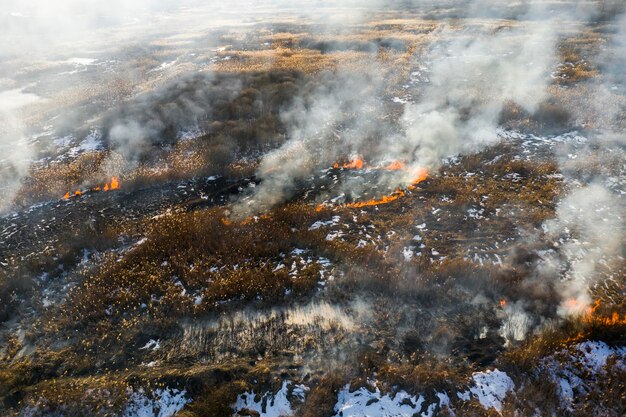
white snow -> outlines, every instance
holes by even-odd
[[[335,417],[411,417],[421,410],[424,399],[422,396],[417,397],[410,395],[404,391],[401,391],[392,396],[388,394],[383,395],[376,386],[374,393],[365,388],[361,388],[350,393],[350,386],[346,385],[339,393],[338,397],[338,401],[334,409],[335,413]]]
[[[143,350],[145,350],[150,349],[154,351],[160,348],[160,340],[157,340],[151,339],[142,347],[138,349]]]
[[[333,216],[331,220],[327,221],[317,221],[310,226],[308,230],[314,230],[318,229],[322,227],[331,226],[340,222],[340,216]]]
[[[493,371],[489,370],[485,372],[473,372],[473,378],[474,385],[469,390],[469,392],[461,393],[456,394],[461,398],[466,401],[470,399],[470,395],[477,399],[485,409],[493,408],[500,412],[502,411],[502,403],[508,393],[515,389],[515,384],[508,375],[504,372],[494,369]]]
[[[158,67],[154,68],[148,72],[162,71],[171,67],[177,63],[178,59],[174,59],[174,60],[168,62],[164,62],[159,65]]]
[[[555,384],[563,407],[571,411],[573,403],[577,394],[584,395],[590,391],[598,377],[603,377],[607,371],[606,367],[609,362],[609,358],[616,358],[612,365],[620,369],[626,369],[626,347],[610,347],[606,343],[598,341],[587,341],[562,350],[543,359],[538,367],[538,371],[546,371]]]
[[[394,103],[403,104],[407,104],[411,102],[411,101],[409,97],[405,97],[401,98],[396,96],[397,97],[393,97],[392,100]]]
[[[475,219],[482,219],[484,218],[483,213],[484,213],[484,209],[469,208],[467,211],[467,217]]]
[[[74,135],[68,135],[60,138],[57,138],[53,140],[54,145],[58,147],[64,147],[69,146],[74,139]]]
[[[83,140],[79,145],[72,148],[68,151],[68,154],[73,157],[78,155],[83,152],[91,152],[104,149],[104,146],[102,142],[102,133],[98,130],[94,128]]]
[[[182,141],[191,140],[199,137],[205,134],[205,131],[201,129],[198,127],[193,127],[195,128],[191,128],[184,130],[179,131],[177,135],[178,140]]]
[[[328,241],[332,241],[339,237],[342,237],[345,233],[341,231],[334,231],[329,233],[328,233],[325,239]]]
[[[256,400],[257,394],[253,391],[243,393],[239,395],[236,402],[233,407],[234,409],[234,417],[238,417],[238,412],[245,409],[252,411],[256,411],[262,417],[285,417],[293,415],[293,409],[288,397],[289,386],[293,384],[289,381],[284,381],[280,390],[275,393],[267,392],[258,396],[258,400]],[[295,385],[292,392],[292,397],[302,401],[304,400],[308,388],[302,385]]]
[[[132,393],[124,411],[123,417],[170,417],[175,415],[178,411],[182,410],[187,403],[192,402],[186,396],[186,391],[184,390],[166,388],[164,389],[157,389],[149,396],[142,390]]]
[[[79,66],[85,66],[94,64],[97,60],[98,59],[88,58],[73,57],[63,62]]]

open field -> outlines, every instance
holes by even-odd
[[[621,1],[568,1],[492,2],[451,0],[443,2],[344,1],[302,6],[272,2],[174,6],[122,18],[107,9],[100,27],[81,38],[51,39],[30,55],[6,46],[0,52],[0,189],[5,197],[0,203],[0,414],[11,416],[244,417],[623,415],[626,405],[626,262],[624,258],[626,174],[625,13]],[[21,34],[13,19],[45,19],[43,13],[6,11],[6,37]]]

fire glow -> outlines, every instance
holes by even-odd
[[[598,310],[602,305],[601,300],[596,300],[593,306],[587,308],[584,316],[583,320],[590,323],[597,323],[601,324],[605,326],[626,325],[626,315],[621,315],[617,312],[613,311],[610,316],[604,315],[599,314]]]
[[[414,190],[417,185],[428,178],[428,171],[422,168],[418,168],[411,175],[412,179],[411,184],[405,189],[399,188],[389,195],[384,196],[378,199],[375,199],[344,204],[343,207],[359,208],[371,206],[375,206],[392,202],[406,195],[406,190]],[[362,159],[356,158],[345,164],[341,165],[338,163],[333,164],[333,168],[337,169],[341,167],[347,169],[363,169],[364,163]],[[383,169],[389,171],[408,171],[404,163],[400,161],[394,161],[384,166],[378,166],[371,169]],[[320,211],[326,206],[324,203],[317,206],[316,211]]]
[[[363,169],[364,165],[364,160],[359,157],[355,157],[348,162],[340,165],[339,163],[334,163],[333,168],[337,169],[341,168],[348,169]]]
[[[63,196],[63,199],[68,199],[73,196],[79,196],[83,194],[88,191],[108,191],[115,190],[120,188],[120,183],[118,177],[112,177],[110,182],[105,183],[105,185],[92,188],[86,191],[81,190],[77,190],[72,193],[68,192]]]
[[[345,205],[346,207],[359,208],[370,206],[375,206],[389,203],[398,199],[406,195],[405,191],[399,188],[390,195],[384,196],[379,199],[374,199],[366,201],[359,202],[349,203]],[[428,176],[427,170],[420,169],[416,174],[412,183],[407,188],[408,190],[412,190],[421,182],[425,180]]]

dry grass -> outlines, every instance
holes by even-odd
[[[535,247],[504,247],[500,251],[514,251],[509,266],[481,265],[466,259],[468,248],[487,248],[487,253],[503,253],[488,246],[517,229],[533,230],[552,216],[563,189],[555,162],[514,160],[513,149],[501,144],[444,168],[403,198],[386,205],[362,209],[340,207],[316,212],[310,204],[298,200],[277,208],[254,220],[230,224],[222,207],[194,212],[174,212],[156,219],[140,219],[90,233],[68,231],[54,252],[69,268],[84,246],[109,245],[117,236],[147,237],[146,241],[122,253],[110,252],[98,267],[85,272],[62,306],[49,309],[21,341],[10,338],[0,357],[0,397],[8,408],[37,403],[50,413],[63,409],[67,415],[79,415],[87,409],[120,410],[127,386],[182,386],[195,398],[180,416],[228,416],[237,394],[252,388],[257,392],[277,389],[281,379],[303,377],[298,371],[285,370],[296,354],[288,350],[272,351],[259,361],[258,352],[233,351],[229,361],[221,359],[210,365],[197,365],[197,357],[137,350],[152,338],[161,338],[164,345],[180,336],[182,320],[207,320],[249,308],[278,307],[316,299],[321,267],[313,262],[293,275],[275,266],[300,262],[291,249],[306,248],[312,257],[330,258],[338,282],[328,285],[325,297],[338,305],[360,297],[372,300],[372,322],[357,331],[360,346],[336,354],[342,361],[356,364],[349,369],[315,368],[306,376],[311,390],[299,413],[304,417],[331,416],[338,390],[350,381],[354,388],[373,373],[388,385],[414,392],[454,391],[468,382],[468,375],[480,361],[494,362],[518,381],[533,371],[539,359],[579,340],[602,339],[624,343],[624,325],[608,325],[605,319],[572,320],[544,331],[539,337],[499,354],[501,340],[494,337],[483,356],[474,356],[474,328],[484,321],[496,327],[492,305],[487,312],[470,309],[469,300],[478,292],[496,305],[500,296],[512,300],[531,298],[546,306],[558,305],[558,296],[551,287],[540,292],[528,281]],[[127,189],[151,182],[217,173],[232,177],[251,175],[257,161],[237,159],[239,155],[278,146],[286,136],[278,113],[295,95],[315,89],[318,74],[339,68],[358,71],[363,61],[375,59],[386,69],[388,78],[399,85],[407,79],[415,51],[432,37],[440,22],[416,19],[385,19],[372,22],[358,34],[323,37],[296,30],[263,35],[273,49],[225,50],[213,68],[223,76],[244,78],[244,85],[235,98],[216,102],[204,136],[167,147],[156,142],[151,158],[129,168],[121,156],[105,152],[85,154],[75,160],[37,169],[18,197],[20,203],[59,198],[67,191],[97,183],[120,171]],[[522,128],[570,125],[572,114],[562,111],[569,95],[587,95],[581,83],[598,75],[591,61],[601,41],[598,34],[587,32],[567,39],[560,48],[563,77],[556,82],[568,84],[573,92],[556,88],[536,114],[527,114],[510,102],[502,116],[503,122]],[[33,272],[51,268],[53,252],[44,251],[23,264],[19,274],[0,275],[0,321],[19,306],[19,296],[31,295]],[[556,411],[554,384],[542,378],[507,400],[503,415],[531,414],[537,404],[546,416]],[[405,261],[401,251],[413,242],[406,225],[428,223],[419,243],[447,258],[433,260],[428,254]],[[567,164],[565,168],[585,177],[620,168],[618,157]],[[345,237],[327,241],[326,230],[308,230],[315,220],[327,220],[337,214],[347,224]],[[624,290],[620,286],[593,292],[604,303],[600,318],[623,312],[623,304],[614,304]],[[453,37],[462,24],[480,31],[495,31],[516,25],[511,21],[457,21],[446,36]],[[602,388],[618,407],[623,398],[623,373],[602,380]],[[473,401],[458,405],[457,415],[497,415]],[[358,228],[372,225],[380,240],[359,248]],[[116,80],[113,95],[128,97],[132,82]],[[443,345],[450,361],[424,351]],[[485,219],[467,218],[468,208],[481,208]],[[531,306],[532,314],[554,316],[554,312]],[[317,353],[319,339],[301,342]],[[154,370],[140,365],[146,359],[160,362]],[[422,308],[441,316],[425,321]],[[146,69],[159,64],[152,58],[139,66]],[[35,340],[54,342],[49,345],[28,346]],[[602,401],[590,396],[585,402],[593,405]],[[407,318],[407,311],[418,317],[417,324]],[[592,415],[596,410],[584,409],[579,413]],[[21,357],[24,348],[35,352]],[[467,307],[462,316],[454,310]]]

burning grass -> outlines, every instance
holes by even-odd
[[[43,411],[80,415],[87,409],[120,412],[127,398],[128,388],[184,387],[193,399],[180,416],[228,416],[238,394],[251,389],[276,392],[284,379],[305,382],[311,389],[298,414],[309,417],[331,415],[341,387],[368,387],[366,380],[376,374],[384,389],[426,393],[431,404],[434,391],[457,392],[468,384],[471,372],[497,366],[519,382],[531,375],[542,358],[586,340],[601,339],[624,345],[623,264],[607,264],[603,275],[618,277],[592,289],[593,307],[586,315],[561,321],[556,317],[560,298],[553,282],[540,282],[534,274],[540,251],[555,250],[538,240],[543,222],[552,218],[565,187],[553,157],[522,160],[519,148],[502,143],[479,153],[448,162],[438,172],[420,173],[414,185],[381,198],[368,196],[344,204],[316,206],[305,196],[241,222],[230,220],[225,207],[211,206],[227,202],[229,195],[178,201],[153,211],[136,209],[86,224],[75,221],[48,241],[11,251],[8,272],[0,269],[0,320],[11,326],[16,310],[33,308],[42,315],[25,322],[26,331],[4,340],[0,362],[0,411],[36,405]],[[322,74],[339,66],[357,71],[364,59],[378,59],[398,85],[406,81],[413,65],[412,55],[440,24],[430,20],[391,19],[372,22],[362,34],[319,38],[303,30],[268,34],[272,49],[242,47],[220,51],[211,67],[222,72],[208,84],[216,90],[210,113],[195,137],[179,141],[172,125],[153,137],[152,150],[129,166],[126,158],[111,151],[89,153],[35,170],[16,201],[21,204],[62,197],[68,190],[113,189],[117,178],[123,193],[98,194],[99,199],[80,213],[130,201],[147,184],[158,188],[162,182],[199,175],[247,176],[256,170],[259,153],[282,144],[287,134],[279,113],[293,97],[316,89]],[[513,102],[503,111],[502,123],[521,128],[571,125],[572,115],[562,109],[568,94],[588,94],[576,83],[596,77],[591,54],[600,40],[589,32],[582,40],[568,39],[562,46],[556,84],[569,84],[574,93],[553,85],[552,95],[535,114],[526,114]],[[516,411],[555,414],[557,387],[546,379],[534,379],[505,403],[504,416]],[[563,168],[583,180],[603,172],[620,173],[619,157],[564,163]],[[534,320],[529,327],[537,332],[530,341],[518,340],[501,329],[520,305]],[[402,160],[371,168],[360,156],[337,162],[333,169],[349,176],[370,170],[405,170]],[[618,409],[623,381],[621,372],[602,381],[610,409]],[[56,304],[47,305],[37,280],[43,273],[63,290]],[[462,403],[452,399],[458,415],[496,415],[474,400]],[[500,31],[516,25],[512,21],[472,22],[477,31]],[[156,104],[166,107],[181,97],[174,94],[169,102]],[[141,65],[149,69],[160,61],[152,60]],[[592,393],[584,401],[601,403]],[[231,89],[233,81],[242,82],[241,88]]]

